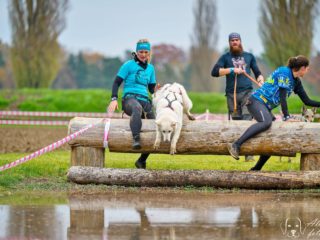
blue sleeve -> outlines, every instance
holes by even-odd
[[[127,77],[129,73],[129,69],[130,67],[129,62],[127,62],[123,64],[120,68],[117,74],[117,76],[118,76],[123,79],[125,80]]]
[[[219,72],[220,68],[224,68],[225,66],[225,55],[222,55],[214,66],[211,72],[211,76],[214,77],[219,77]]]

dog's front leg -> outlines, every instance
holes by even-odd
[[[177,123],[176,126],[176,130],[175,128],[174,134],[171,141],[170,152],[171,156],[172,155],[176,153],[176,145],[178,140],[180,136],[181,130],[182,127],[180,123]]]
[[[161,134],[158,124],[156,126],[156,139],[154,145],[154,149],[157,149],[155,150],[159,149],[161,141]]]

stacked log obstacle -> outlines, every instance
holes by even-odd
[[[229,171],[199,170],[152,170],[130,169],[117,169],[90,167],[74,166],[69,169],[68,179],[79,184],[89,184],[94,183],[98,184],[115,185],[135,186],[142,187],[154,187],[179,186],[177,187],[185,186],[225,188],[269,189],[293,189],[316,188],[320,187],[320,171],[285,172],[251,172]]]
[[[297,153],[301,153],[301,170],[320,170],[320,123],[290,122],[274,122],[271,128],[246,142],[241,149],[241,155],[260,155],[293,156]],[[180,138],[177,145],[177,154],[198,154],[229,155],[227,148],[227,143],[232,142],[238,138],[253,122],[247,121],[185,121],[182,129]],[[84,118],[78,117],[71,120],[69,124],[69,134],[79,130],[91,123],[96,123],[95,127],[90,129],[82,135],[70,142],[72,154],[71,155],[71,166],[81,166],[104,167],[104,154],[105,150],[103,146],[104,130],[104,123],[98,118]],[[120,152],[131,153],[146,152],[154,154],[159,153],[169,153],[170,144],[161,143],[160,149],[154,150],[153,145],[156,133],[155,132],[156,128],[154,120],[143,120],[141,135],[142,150],[132,150],[132,136],[129,125],[129,119],[112,119],[109,132],[108,145],[110,152]],[[251,176],[256,179],[257,175],[249,173],[245,175],[246,180]],[[293,174],[291,179],[301,178]],[[186,176],[185,172],[181,171],[182,176]],[[307,186],[299,183],[298,186]],[[270,180],[274,175],[269,175]],[[290,179],[286,177],[284,179]]]

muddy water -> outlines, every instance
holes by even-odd
[[[189,239],[303,239],[320,239],[320,194],[266,193],[202,193],[147,191],[125,191],[113,191],[97,195],[77,195],[67,196],[59,202],[50,200],[40,201],[43,196],[37,196],[35,201],[32,196],[28,196],[16,202],[11,195],[10,199],[4,197],[0,197],[0,239],[121,239],[135,240],[142,239],[166,240]]]

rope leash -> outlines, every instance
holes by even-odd
[[[234,95],[233,99],[234,101],[234,105],[233,114],[236,114],[237,112],[237,102],[236,97],[237,93],[236,95],[237,81],[237,74],[235,74],[234,87]],[[243,74],[250,80],[254,83],[259,86],[261,86],[263,85],[254,79],[248,74],[244,71],[243,70]]]
[[[237,81],[237,74],[235,74],[234,87],[234,100],[233,98],[234,102],[234,105],[233,114],[236,114],[237,112],[237,102],[236,98],[237,94],[236,95]]]
[[[259,86],[262,86],[261,83],[260,83],[257,81],[244,71],[243,74],[248,78],[254,83]]]

